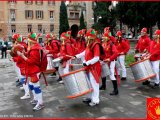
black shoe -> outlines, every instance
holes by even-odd
[[[98,89],[101,90],[106,90],[106,86],[103,86],[103,85]]]
[[[19,79],[15,82],[17,83],[20,82]]]
[[[124,81],[126,80],[126,77],[122,77],[121,80]]]
[[[22,85],[21,81],[20,83],[19,81],[16,85],[16,87],[18,87]]]
[[[86,104],[89,104],[91,101],[91,99],[89,98],[84,98],[82,102]]]
[[[118,95],[118,90],[111,92],[110,95]]]
[[[102,84],[100,88],[98,89],[101,90],[105,90],[106,88],[106,77],[103,77],[102,80]]]
[[[142,85],[149,85],[150,83],[150,81],[146,80],[148,81],[142,82]]]
[[[62,80],[61,76],[57,81],[57,82],[62,81]]]
[[[113,92],[110,93],[110,95],[118,95],[118,89],[117,80],[112,80],[113,88],[114,89]]]

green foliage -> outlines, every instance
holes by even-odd
[[[152,28],[159,20],[160,22],[160,15],[159,17],[160,9],[160,3],[158,2],[119,2],[116,7],[116,12],[118,20],[119,20],[123,23],[127,25],[128,25],[129,28],[138,28],[138,32],[139,31],[144,27],[147,27],[152,35]]]
[[[132,54],[127,54],[125,60],[126,66],[129,67],[129,63],[130,64],[135,62],[134,55]]]
[[[86,29],[86,26],[84,20],[83,12],[81,12],[80,21],[80,23],[79,30],[84,29]]]
[[[111,2],[96,2],[96,6],[93,8],[94,14],[94,21],[93,28],[95,28],[95,29],[100,31],[102,33],[104,28],[108,26],[112,27],[111,28],[111,29],[115,27],[116,25],[115,12],[116,11],[112,10],[110,12],[109,7],[111,4]],[[101,16],[102,17],[101,19],[97,18]]]
[[[69,25],[68,20],[67,9],[65,4],[62,0],[60,8],[60,15],[59,28],[59,34],[60,34],[69,30]]]

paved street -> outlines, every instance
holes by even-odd
[[[94,107],[90,107],[82,103],[82,98],[78,98],[72,100],[65,98],[67,94],[65,90],[64,85],[57,83],[56,79],[46,77],[49,84],[50,85],[46,87],[42,78],[41,83],[43,92],[43,96],[45,104],[45,108],[43,110],[35,112],[32,111],[33,106],[29,104],[29,100],[20,100],[20,97],[25,93],[17,88],[15,86],[15,82],[17,78],[12,64],[8,59],[0,59],[0,118],[5,117],[38,117],[42,118],[44,117],[51,118],[49,117],[58,118],[113,118],[145,118],[146,114],[146,97],[159,97],[160,89],[153,89],[147,86],[142,86],[141,83],[135,83],[133,77],[129,68],[127,70],[128,80],[121,82],[119,89],[120,94],[117,96],[110,96],[109,94],[112,89],[111,81],[108,80],[107,85],[107,90],[100,92],[100,99],[101,101],[99,105]]]

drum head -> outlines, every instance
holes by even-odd
[[[61,58],[57,58],[52,61],[54,63],[62,61],[61,60]]]

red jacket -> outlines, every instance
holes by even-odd
[[[160,60],[160,43],[156,43],[155,41],[151,41],[150,43],[149,50],[150,55],[151,53],[150,61],[155,61]]]
[[[148,50],[149,49],[149,45],[151,40],[150,39],[146,34],[145,36],[141,36],[138,41],[137,46],[136,44],[135,48],[137,51],[138,49],[141,54],[145,49]]]
[[[66,40],[64,44],[61,45],[60,52],[60,56],[64,57],[63,58],[63,61],[67,61],[68,60],[72,58],[70,57],[69,56],[73,56],[75,55],[74,47],[73,49],[73,47],[70,41],[71,40]],[[67,55],[68,55],[69,55],[68,57]]]
[[[112,36],[110,37],[112,42],[113,43],[117,42],[116,41],[115,37]]]
[[[40,50],[42,50],[42,48],[38,43],[33,46],[31,48],[28,52],[27,57],[28,59],[26,61],[26,75],[29,76],[36,74],[40,72],[40,67],[39,69],[40,63]]]
[[[90,46],[86,47],[85,52],[85,61],[91,60],[92,59],[96,56],[99,56],[100,58],[100,48],[99,44],[96,44],[99,42],[95,42]],[[94,64],[92,65],[89,65],[89,71],[91,72],[95,79],[98,84],[100,79],[101,73],[101,66],[99,61]]]
[[[59,43],[57,42],[60,42],[56,40],[52,40],[52,42],[50,44],[46,45],[46,50],[49,50],[49,54],[52,54],[54,58],[57,58],[57,54],[59,53],[60,48],[59,47]]]
[[[117,40],[115,44],[117,49],[119,53],[124,52],[124,54],[127,54],[128,50],[129,52],[130,47],[125,41],[123,38],[121,41],[119,41]]]
[[[72,45],[76,45],[76,40],[72,38],[70,38],[70,41]]]
[[[17,64],[15,65],[20,68],[21,75],[25,75],[25,71],[26,63],[24,59],[19,56],[15,56],[17,57],[13,57],[13,61]]]
[[[102,58],[104,60],[109,58],[111,62],[112,61],[116,59],[118,55],[118,51],[115,45],[110,41],[107,42],[103,42],[102,45],[102,46],[104,50],[105,54]]]
[[[86,47],[85,38],[83,37],[79,38],[76,40],[76,47],[75,45],[76,50],[76,54],[78,54],[84,51]]]

